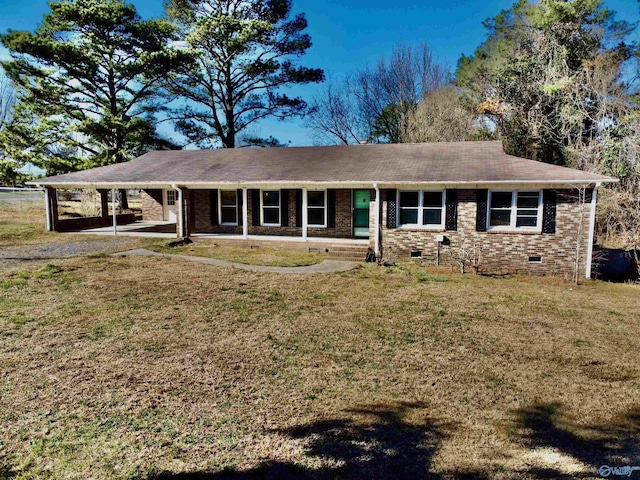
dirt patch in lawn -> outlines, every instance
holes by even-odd
[[[0,473],[18,478],[254,478],[553,478],[596,478],[600,465],[634,465],[640,454],[640,389],[638,355],[640,348],[640,288],[630,285],[591,283],[575,287],[556,279],[521,277],[502,279],[453,274],[416,267],[383,268],[368,266],[336,275],[284,276],[173,262],[163,258],[77,257],[0,274]]]

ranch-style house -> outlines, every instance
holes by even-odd
[[[177,237],[223,238],[251,244],[266,241],[329,249],[341,244],[365,245],[384,258],[422,257],[441,262],[465,259],[484,272],[526,272],[542,274],[570,274],[578,261],[581,273],[590,278],[598,186],[605,182],[616,182],[614,178],[506,155],[500,141],[476,142],[337,146],[164,151],[153,151],[129,162],[44,178],[33,183],[45,188],[48,230],[63,231],[113,229],[113,234],[135,234],[139,217],[108,213],[108,192],[118,189],[141,189],[143,229],[149,232],[149,221],[176,228]],[[97,189],[102,195],[102,213],[98,218],[58,219],[57,190],[62,189],[88,189]]]

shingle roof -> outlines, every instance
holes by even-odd
[[[40,179],[36,183],[46,185],[116,185],[172,184],[183,185],[209,183],[350,183],[477,183],[581,183],[601,181],[616,181],[612,178],[507,155],[499,141],[473,142],[304,147],[268,148],[250,148],[207,150],[153,151],[129,162]]]

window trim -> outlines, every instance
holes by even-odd
[[[260,189],[260,225],[270,227],[282,227],[282,190],[278,189]],[[263,192],[275,192],[278,191],[278,206],[264,206],[263,202],[264,198]],[[279,223],[265,223],[264,218],[264,209],[266,208],[278,209],[278,215]]]
[[[543,207],[543,190],[539,189],[533,189],[504,190],[500,189],[498,190],[489,190],[487,201],[487,210],[486,225],[487,231],[520,232],[525,232],[542,233]],[[537,193],[538,193],[537,219],[535,227],[516,227],[517,217],[517,199],[519,193]],[[511,193],[512,197],[510,210],[510,226],[491,226],[490,222],[492,206],[493,193]]]
[[[312,224],[307,221],[307,227],[312,228],[327,228],[328,224],[328,196],[327,189],[314,189],[312,190],[306,190],[307,202],[306,200],[307,214],[307,220],[309,217],[309,209],[312,208],[317,208],[315,209],[323,208],[323,214],[324,224]],[[308,194],[311,192],[323,192],[324,198],[324,207],[310,206],[308,200]]]
[[[417,189],[402,190],[398,189],[396,197],[397,206],[396,225],[397,228],[419,229],[426,230],[444,230],[446,223],[446,190]],[[427,208],[435,209],[436,207],[423,207],[424,193],[442,193],[441,216],[441,224],[430,224],[426,225],[422,224],[424,209]],[[402,209],[400,197],[401,193],[406,193],[417,192],[418,194],[418,207],[408,207],[411,208],[418,208],[418,223],[414,224],[401,224],[402,213]]]
[[[239,226],[238,215],[238,211],[239,201],[238,194],[237,190],[228,189],[228,190],[218,189],[218,211],[219,225],[224,226]],[[235,215],[236,221],[234,222],[222,222],[222,207],[223,209],[222,200],[222,191],[228,192],[226,191],[234,191],[236,200],[234,207],[235,211]],[[225,206],[225,208],[231,208],[231,206]]]

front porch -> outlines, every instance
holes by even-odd
[[[368,253],[369,239],[318,237],[309,237],[305,240],[299,237],[271,235],[247,235],[246,239],[243,235],[219,233],[196,233],[189,236],[195,241],[208,241],[213,242],[217,245],[251,249],[260,248],[304,252],[321,253],[325,254],[330,258],[363,261]],[[150,221],[141,220],[125,225],[117,225],[116,236],[143,238],[176,239],[177,223],[162,221]],[[114,236],[114,226],[108,226],[68,231],[63,233],[85,235]]]
[[[145,237],[150,238],[176,238],[177,226],[175,222],[138,220],[133,223],[118,226],[115,230],[113,226],[78,229],[61,232],[69,234],[100,235],[113,236],[115,231],[118,236]],[[191,233],[190,238],[221,241],[253,243],[258,242],[266,243],[271,242],[318,244],[369,245],[369,240],[364,238],[309,237],[305,239],[295,236],[265,235],[249,235],[245,237],[241,234],[217,233]]]
[[[210,241],[222,246],[252,249],[259,248],[302,252],[321,253],[333,259],[364,261],[370,250],[377,251],[379,246],[376,233],[379,220],[376,189],[327,188],[323,190],[302,188],[191,188],[171,185],[160,188],[141,188],[137,202],[140,206],[133,214],[128,210],[123,211],[119,201],[120,195],[117,189],[98,189],[100,209],[92,217],[74,218],[61,218],[58,214],[58,189],[46,188],[47,221],[49,230],[84,235],[103,235],[167,239],[191,238],[196,241]]]

